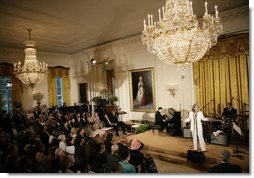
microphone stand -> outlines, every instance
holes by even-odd
[[[232,100],[233,101],[234,100],[238,101],[239,104],[241,104],[241,114],[242,128],[243,132],[245,132],[245,120],[243,119],[246,119],[246,106],[248,106],[250,105],[238,99],[233,97]]]
[[[206,124],[206,128],[205,128],[206,131],[204,133],[207,133],[205,134],[204,134],[205,140],[211,140],[211,130],[210,126],[206,121],[207,126]],[[210,103],[214,102],[214,99],[212,100],[202,107],[200,110],[202,110],[207,107]],[[209,132],[209,136],[208,137],[207,131],[208,131]],[[206,130],[206,129],[207,127],[207,130]]]
[[[199,109],[201,110],[205,109],[210,103],[214,102],[214,99],[212,100],[202,107]]]
[[[246,106],[250,106],[248,104],[236,98],[232,98],[232,102],[234,100],[238,101],[239,105],[240,103],[242,107],[241,108],[241,116],[242,126],[242,130],[245,131],[245,124],[244,119],[246,119],[246,115],[244,116],[245,111],[246,113]],[[231,156],[236,157],[242,160],[244,159],[242,155],[239,155],[239,153],[244,153],[244,152],[239,150],[239,146],[241,141],[241,137],[239,133],[238,134],[238,141],[236,146],[237,146],[233,153],[234,153],[236,154]]]

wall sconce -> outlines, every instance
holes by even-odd
[[[39,107],[41,103],[41,99],[42,100],[44,96],[42,92],[35,90],[33,93],[33,98],[36,102],[38,105]]]
[[[178,88],[177,84],[169,84],[168,86],[168,90],[169,90],[171,95],[174,97],[175,97],[176,93],[176,92]]]

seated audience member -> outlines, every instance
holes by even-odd
[[[106,147],[106,153],[109,154],[111,153],[111,148],[113,144],[112,142],[113,136],[112,132],[111,134],[110,132],[108,135],[107,133],[106,139],[104,143]]]
[[[107,156],[107,165],[112,169],[113,167],[113,170],[117,163],[118,163],[123,160],[118,156],[119,148],[119,147],[116,143],[115,145],[112,145],[111,148],[112,151],[110,152],[112,153]]]
[[[70,135],[71,129],[71,128],[68,121],[65,121],[64,123],[64,127],[62,129],[65,135],[68,136]]]
[[[86,136],[85,129],[81,127],[77,129],[77,135],[79,135],[84,139],[86,139]]]
[[[94,158],[92,169],[92,171],[96,172],[97,173],[101,173],[106,172],[105,170],[107,162],[107,157],[105,153],[105,146],[102,142],[101,144],[98,144],[98,149],[96,154]]]
[[[72,162],[71,158],[66,155],[64,156],[63,157],[60,162],[60,167],[61,173],[72,173],[74,172],[70,170],[71,164],[72,166]]]
[[[80,114],[79,112],[76,116],[76,126],[78,127],[82,127],[86,124],[85,123],[82,119]]]
[[[46,104],[45,103],[42,107],[41,112],[47,113],[46,114],[47,116],[49,114],[49,110]]]
[[[225,150],[220,153],[221,160],[222,159],[221,163],[209,169],[209,173],[241,173],[242,171],[241,167],[237,165],[230,164],[229,162],[231,155],[229,151]]]
[[[98,134],[98,137],[96,139],[97,143],[100,144],[104,144],[106,140],[106,136],[107,136],[105,131],[101,130],[100,130]]]
[[[57,105],[55,105],[54,108],[53,113],[52,111],[53,114],[58,113],[60,113],[60,110],[59,110]]]
[[[123,153],[124,154],[126,151],[129,151],[128,146],[128,141],[127,137],[122,137],[119,143],[116,144],[119,146],[119,150],[118,154],[121,158]]]
[[[30,110],[28,110],[27,115],[27,119],[26,117],[27,121],[27,122],[31,123],[30,122],[35,119],[35,117],[32,111]]]
[[[59,144],[59,148],[63,150],[64,152],[68,154],[73,155],[75,152],[74,140],[71,138],[69,141],[68,145],[67,146],[66,140],[66,136],[63,134],[62,134],[57,138],[60,140]]]
[[[95,112],[94,115],[93,120],[94,118],[94,125],[93,123],[94,130],[96,130],[102,128],[103,126],[102,122],[100,120],[99,116],[97,112]]]
[[[41,116],[41,111],[39,106],[36,106],[34,111],[33,112],[35,119],[39,118],[40,114]]]
[[[141,172],[142,164],[144,160],[144,155],[139,151],[143,148],[143,144],[141,142],[136,139],[135,139],[131,141],[130,152],[130,156],[131,154],[130,158],[129,163],[133,165],[134,165],[135,169],[136,167],[136,172]]]
[[[80,135],[77,135],[75,139],[75,152],[74,157],[75,165],[78,171],[79,170],[80,172],[84,172],[85,167],[83,166],[86,165],[88,160],[87,161],[87,156],[86,151],[83,145],[84,145],[85,141]]]
[[[4,166],[5,172],[12,173],[17,173],[21,172],[21,168],[19,162],[20,158],[18,154],[18,145],[14,144],[10,144],[12,145],[9,145],[8,150],[8,154],[6,158]]]
[[[119,136],[117,123],[112,123],[109,118],[107,114],[104,115],[105,123],[105,127],[113,127],[114,131],[115,129],[116,135],[117,136]]]
[[[120,121],[119,122],[119,117],[113,109],[112,112],[109,118],[111,122],[112,123],[116,123],[119,128],[120,126],[123,132],[123,134],[126,134],[125,131],[126,126],[124,122]]]
[[[86,119],[89,124],[94,124],[94,120],[90,112],[87,112],[86,115]]]
[[[49,134],[47,125],[43,125],[43,127],[42,125],[43,129],[40,135],[40,138],[45,147],[47,147],[49,144],[49,140],[50,134]]]
[[[69,125],[73,128],[78,128],[77,122],[76,121],[74,117],[70,115],[69,117],[70,119]]]
[[[48,151],[48,154],[45,160],[46,160],[46,164],[49,166],[50,170],[51,173],[52,171],[52,162],[55,157],[55,152],[57,148],[58,147],[52,146],[51,146]]]
[[[81,116],[82,121],[83,121],[85,127],[87,125],[86,114],[84,111]]]
[[[127,152],[126,150],[122,153],[121,157],[122,161],[118,162],[121,164],[122,168],[122,173],[136,173],[135,168],[132,164],[129,163],[130,158],[130,154],[128,150]]]

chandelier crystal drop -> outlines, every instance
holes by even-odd
[[[215,16],[209,15],[207,7],[207,2],[205,2],[205,13],[203,17],[203,23],[200,27],[196,16],[193,12],[192,2],[188,0],[166,0],[166,6],[158,10],[159,14],[159,20],[156,22],[154,22],[154,16],[150,14],[148,16],[148,21],[144,20],[144,30],[141,37],[143,43],[147,45],[148,51],[152,53],[157,55],[162,62],[168,64],[177,64],[177,69],[183,72],[187,69],[189,64],[198,60],[201,59],[210,48],[217,43],[217,39],[220,34],[222,34],[223,29],[218,13],[217,6],[215,6]]]
[[[41,62],[37,60],[36,54],[35,43],[34,41],[31,41],[31,29],[28,29],[29,35],[29,40],[27,41],[25,41],[26,47],[24,51],[25,53],[25,58],[23,67],[20,61],[19,62],[14,64],[14,73],[18,79],[20,79],[24,84],[31,85],[32,89],[33,88],[35,84],[40,83],[43,79],[48,70],[48,64],[44,63],[46,62]]]

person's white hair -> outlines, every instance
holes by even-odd
[[[64,134],[60,134],[62,135],[59,135],[58,139],[62,141],[63,141],[67,138],[66,137]]]
[[[113,154],[117,154],[119,150],[119,146],[116,144],[115,144],[111,146],[111,153]]]

